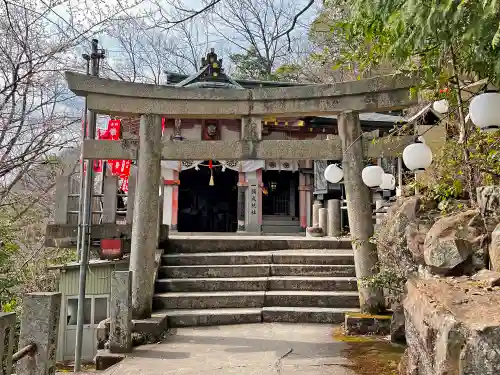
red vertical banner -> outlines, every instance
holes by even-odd
[[[120,176],[123,178],[128,177],[130,174],[131,160],[124,160],[122,163],[121,167]]]
[[[112,160],[108,161],[111,163],[111,170],[113,175],[117,175],[120,176],[120,174],[122,167],[123,161],[121,160]]]
[[[119,140],[121,135],[121,125],[120,120],[113,119],[108,122],[108,131],[110,136],[109,140]]]
[[[162,118],[162,135],[163,135],[166,125],[166,118]]]
[[[102,160],[94,160],[93,163],[93,168],[94,172],[99,173],[97,172],[102,172],[103,164]]]
[[[127,179],[123,179],[122,182],[121,186],[121,190],[126,193],[128,192],[128,177]]]

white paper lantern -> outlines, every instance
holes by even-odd
[[[384,171],[382,167],[378,166],[367,166],[369,167],[365,167],[362,171],[362,177],[363,181],[367,186],[372,188],[380,186],[382,183],[382,177],[384,173]]]
[[[433,104],[433,109],[439,113],[444,114],[448,112],[449,108],[449,104],[447,100],[445,99],[441,99],[443,100],[435,101]]]
[[[471,102],[469,108],[469,112],[472,122],[482,130],[488,132],[492,132],[500,130],[500,93],[494,92],[487,92],[474,97]]]
[[[382,183],[380,186],[381,189],[386,190],[394,190],[396,185],[396,181],[394,176],[392,174],[384,173],[382,177]]]
[[[343,171],[340,167],[335,164],[331,164],[329,165],[328,165],[324,172],[324,176],[327,181],[331,183],[339,183],[343,178]]]
[[[432,152],[430,148],[424,143],[418,141],[404,148],[402,157],[406,167],[412,171],[423,171],[431,165],[432,161]]]

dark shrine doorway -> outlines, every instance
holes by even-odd
[[[263,171],[263,181],[265,192],[263,195],[263,215],[273,215],[299,217],[299,196],[298,192],[299,180],[299,172],[270,170],[272,171]]]
[[[178,209],[178,232],[237,232],[237,193],[238,173],[227,168],[223,171],[222,167],[218,162],[214,161],[212,165],[213,180],[214,184],[210,186],[210,181],[211,173],[208,160],[199,164],[199,171],[194,168],[185,170],[180,173],[180,179]]]

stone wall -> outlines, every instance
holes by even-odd
[[[400,366],[400,375],[495,375],[500,373],[500,288],[495,286],[500,279],[500,274],[491,273],[485,278],[446,278],[412,279],[407,284],[407,295],[404,301],[404,308],[406,324],[406,338],[408,346]]]

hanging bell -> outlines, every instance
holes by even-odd
[[[212,160],[209,160],[209,162],[210,174],[211,174],[209,182],[209,186],[214,186],[213,171],[213,164]]]
[[[209,186],[214,186],[214,182],[213,173],[212,171],[211,174],[209,182]]]

